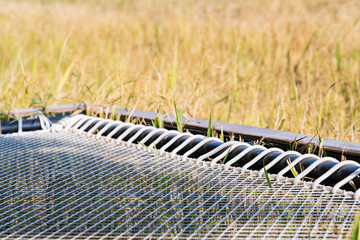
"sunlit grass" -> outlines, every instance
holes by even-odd
[[[79,102],[102,103],[117,107],[150,111],[158,111],[173,112],[173,91],[178,107],[183,109],[184,116],[207,118],[211,115],[214,120],[265,127],[312,135],[316,134],[317,128],[322,137],[360,142],[360,27],[357,1],[232,1],[148,0],[128,1],[113,0],[101,1],[1,1],[0,16],[0,109],[5,110],[29,107],[36,96],[37,102],[32,105],[49,105]]]

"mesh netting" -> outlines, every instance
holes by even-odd
[[[306,188],[302,185],[282,184],[273,183],[273,188],[269,188],[265,178],[201,166],[166,156],[158,156],[145,150],[86,137],[62,132],[36,132],[29,134],[7,136],[0,139],[0,238],[105,238],[189,238],[285,238],[350,238],[354,217],[360,206],[351,198]]]

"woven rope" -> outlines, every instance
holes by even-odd
[[[284,181],[295,184],[299,184],[308,173],[320,164],[326,161],[338,162],[337,160],[331,157],[326,157],[322,159],[313,154],[308,154],[302,155],[295,151],[286,151],[276,148],[265,149],[265,147],[258,145],[251,146],[246,143],[243,143],[235,141],[229,141],[202,155],[196,159],[196,164],[202,165],[204,160],[221,151],[223,152],[211,161],[210,165],[207,163],[203,163],[207,166],[224,168],[228,170],[231,169],[231,165],[249,153],[254,150],[264,150],[263,152],[240,168],[240,172],[244,173],[250,170],[251,166],[267,155],[273,152],[279,152],[281,154],[256,173],[259,177],[264,176],[264,168],[268,170],[277,164],[281,160],[291,155],[297,155],[298,157],[276,175],[271,175],[271,179],[275,179],[280,182]],[[188,157],[206,143],[214,140],[214,138],[205,138],[199,135],[193,135],[190,133],[181,133],[174,131],[170,131],[163,129],[158,129],[151,127],[146,127],[142,125],[136,125],[129,123],[125,123],[117,121],[112,121],[113,123],[118,125],[107,137],[108,142],[113,135],[125,126],[129,127],[126,131],[121,134],[116,141],[119,143],[122,139],[126,138],[133,130],[141,128],[129,141],[131,143],[143,132],[149,130],[152,132],[146,136],[146,140],[147,140],[156,133],[160,132],[162,133],[149,147],[150,150],[163,139],[167,136],[177,134],[159,150],[159,154],[164,154],[168,148],[181,138],[186,136],[190,137],[174,149],[171,153],[171,157],[177,157],[177,153],[195,139],[204,139],[185,153],[181,158],[185,161]],[[100,125],[108,123],[110,121],[98,118],[94,118],[86,116],[75,116],[73,121],[69,121],[64,130],[74,129],[72,131],[78,132],[78,134],[86,129],[92,124],[97,121],[99,122],[89,131],[92,132]],[[283,176],[286,173],[302,161],[309,158],[318,159],[316,162],[302,172],[294,179],[289,179]],[[348,160],[335,167],[330,171],[325,173],[313,183],[306,182],[306,186],[310,186],[315,188],[319,186],[319,183],[329,176],[334,171],[345,165],[353,165],[360,166],[360,165],[353,161]],[[230,160],[226,162],[224,166],[221,164],[225,156],[231,152],[235,147],[246,146],[246,149]],[[355,197],[355,193],[344,192],[346,196],[350,195]],[[327,191],[330,187],[323,186]],[[342,186],[347,183],[341,182]],[[224,152],[224,149],[230,149]],[[142,145],[145,141],[141,141]],[[334,189],[338,192],[338,188]]]
[[[2,156],[0,163],[0,234],[1,239],[24,238],[31,239],[54,238],[58,239],[81,238],[91,239],[154,238],[250,239],[261,238],[295,239],[304,238],[350,238],[354,215],[359,210],[359,204],[356,200],[360,192],[344,192],[340,187],[357,177],[360,170],[356,170],[333,187],[324,186],[320,187],[320,183],[341,167],[346,165],[357,166],[357,162],[347,161],[337,164],[313,183],[300,180],[324,161],[338,162],[332,158],[323,158],[316,161],[288,184],[283,175],[297,164],[310,157],[316,159],[316,155],[301,155],[293,151],[283,152],[275,148],[268,149],[257,145],[253,146],[236,141],[224,143],[210,152],[200,156],[201,161],[188,157],[207,142],[220,140],[195,135],[84,116],[74,116],[51,126],[44,123],[46,130],[41,131],[10,134],[0,138],[0,152]],[[268,154],[279,151],[279,156],[265,166],[268,170],[281,160],[291,155],[299,156],[277,175],[271,175],[271,179],[278,177],[278,181],[272,182],[273,188],[269,188],[266,178],[261,170],[255,174],[249,174],[253,165]],[[240,159],[251,150],[265,150],[241,168],[231,166],[235,159]],[[134,142],[143,132],[149,130],[146,142],[157,133],[162,133],[148,148]],[[151,149],[168,135],[177,135],[162,148],[162,154],[157,154]],[[221,160],[237,147],[247,147],[224,165]],[[195,139],[203,140],[181,156],[175,155]],[[171,152],[165,151],[177,140],[185,136],[190,137]],[[128,127],[129,132],[124,131],[120,139],[111,139],[122,127]],[[210,162],[204,160],[221,151],[223,152]],[[108,136],[101,135],[111,127],[116,127]],[[129,133],[136,128],[140,130],[130,138]],[[104,127],[97,133],[99,126]],[[123,141],[126,137],[130,141]]]
[[[1,192],[0,215],[0,237],[4,239],[17,238],[39,239],[44,238],[68,239],[73,238],[101,238],[105,239],[140,238],[214,238],[218,239],[293,238],[348,238],[351,234],[351,230],[354,213],[359,210],[359,205],[354,201],[339,195],[327,194],[320,189],[311,190],[301,185],[293,185],[273,183],[273,188],[269,190],[265,177],[257,177],[236,171],[224,171],[217,168],[204,167],[193,164],[188,158],[188,163],[171,158],[171,153],[158,157],[136,144],[107,142],[105,137],[87,136],[87,131],[79,135],[62,131],[55,133],[40,131],[22,135],[12,134],[1,139],[0,150],[6,157],[0,166],[9,168],[0,179]],[[22,156],[11,154],[21,149]],[[14,163],[17,168],[10,168]]]

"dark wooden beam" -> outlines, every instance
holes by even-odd
[[[80,112],[85,110],[86,107],[85,104],[79,103],[81,104],[70,104],[66,105],[52,106],[46,107],[46,111],[49,112],[54,113],[71,112],[80,111]],[[44,110],[41,108],[31,108],[29,109],[25,109],[13,110],[9,112],[2,112],[5,114],[9,114],[10,117],[14,118],[23,117],[27,117],[32,115],[35,113]]]
[[[260,140],[266,143],[272,143],[276,146],[285,146],[289,147],[296,138],[297,140],[297,145],[300,147],[311,144],[315,145],[319,145],[319,138],[311,136],[286,132],[264,128],[243,125],[228,123],[217,121],[212,121],[212,127],[216,126],[216,131],[220,132],[222,128],[224,133],[231,135],[239,136],[243,139],[254,140]],[[325,149],[329,154],[333,153],[339,157],[344,156],[349,159],[350,158],[354,160],[360,160],[360,143],[356,143],[322,138],[323,144]],[[145,123],[149,124],[155,120],[156,114],[157,113],[124,109],[115,109],[114,113],[122,116],[122,120],[129,118],[136,119],[140,123]],[[206,133],[208,126],[208,120],[196,118],[185,118],[184,121],[186,129],[192,130],[196,130],[200,132]],[[171,126],[176,127],[175,117],[172,115],[168,115],[162,114],[164,123],[167,126]],[[94,109],[99,110],[101,109],[94,105]]]
[[[243,139],[250,140],[260,140],[271,145],[285,148],[291,146],[289,145],[297,138],[297,145],[300,147],[310,144],[319,145],[319,139],[315,137],[270,129],[222,122],[216,121],[212,121],[212,126],[216,127],[216,131],[220,134],[221,128],[226,135],[234,135]],[[121,120],[129,119],[135,119],[139,123],[151,124],[155,119],[157,113],[117,108],[113,110],[112,108],[102,107],[98,105],[70,104],[71,105],[52,106],[47,108],[47,111],[56,113],[69,112],[85,112],[86,109],[91,110],[92,113],[99,113],[101,112],[109,114],[113,111],[117,115],[121,115]],[[356,160],[360,162],[360,143],[356,143],[322,138],[325,150],[329,153],[338,157],[344,156],[348,159]],[[184,118],[185,129],[187,129],[192,132],[205,134],[208,127],[208,120],[196,118]],[[29,116],[42,109],[37,108],[31,109],[15,110],[10,112],[10,116]],[[176,128],[175,116],[162,114],[164,125],[168,128]]]

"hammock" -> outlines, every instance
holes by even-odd
[[[261,238],[298,239],[302,238],[347,239],[351,236],[355,214],[359,211],[359,191],[343,190],[343,186],[357,177],[359,169],[330,186],[321,184],[337,170],[344,166],[359,166],[353,161],[340,162],[331,158],[319,159],[295,177],[286,176],[297,164],[310,156],[298,154],[298,158],[276,174],[266,174],[264,168],[269,170],[290,153],[277,149],[266,149],[262,146],[239,142],[221,143],[218,147],[195,158],[191,157],[207,142],[220,140],[196,135],[79,115],[65,118],[56,124],[51,124],[46,118],[41,117],[43,130],[2,135],[0,139],[0,238],[5,239],[140,239],[183,238],[250,239]],[[314,181],[306,181],[306,176],[320,164],[327,161],[336,164]],[[258,161],[275,151],[282,151],[281,156],[257,171],[252,168]],[[262,153],[239,168],[235,163],[253,149],[261,149]],[[235,157],[225,159],[236,146],[246,149]],[[177,141],[186,135],[188,139],[177,145]],[[196,140],[197,144],[189,149],[188,144]],[[172,134],[171,140],[166,138]]]

